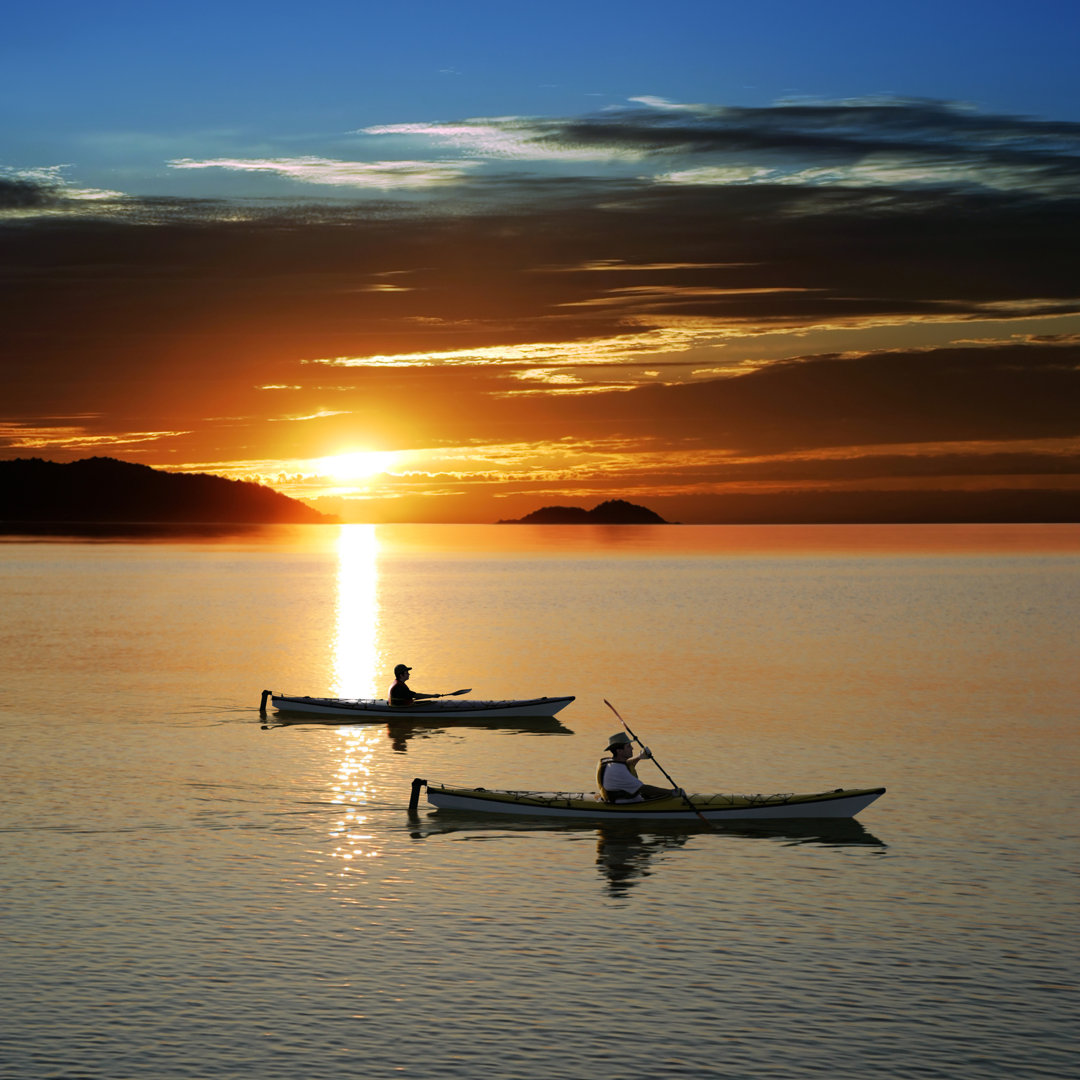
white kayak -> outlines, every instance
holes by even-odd
[[[386,699],[346,699],[283,695],[264,690],[259,712],[265,713],[268,698],[276,711],[285,715],[336,717],[358,721],[380,722],[390,720],[423,719],[457,720],[552,717],[574,700],[574,696],[503,700],[451,699],[427,699],[404,706],[391,706]]]
[[[428,802],[438,809],[471,812],[585,819],[619,820],[722,821],[852,818],[885,792],[886,788],[854,789],[842,788],[811,794],[688,794],[638,802],[614,803],[603,801],[593,792],[553,792],[498,790],[452,786],[416,778],[413,782],[410,809],[415,810],[421,787],[426,787]]]

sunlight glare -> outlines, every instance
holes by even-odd
[[[393,467],[398,455],[393,451],[352,451],[317,459],[313,464],[320,473],[341,481],[365,479],[382,473]]]

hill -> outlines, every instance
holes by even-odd
[[[104,457],[96,457],[65,464],[35,458],[0,461],[0,520],[11,522],[66,522],[269,523],[328,523],[337,520],[262,485],[205,474],[167,473],[147,466]]]
[[[648,508],[622,500],[608,500],[589,510],[577,507],[551,506],[541,508],[521,518],[499,521],[498,524],[670,524]]]

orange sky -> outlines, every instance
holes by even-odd
[[[1002,163],[942,106],[937,116],[937,163],[917,144],[927,116],[898,102],[888,120],[911,127],[885,167],[811,176],[794,148],[819,131],[806,116],[788,122],[789,174],[756,182],[744,172],[719,175],[715,154],[686,169],[685,135],[671,136],[647,108],[625,116],[606,143],[653,140],[653,175],[494,176],[419,199],[256,204],[121,199],[88,204],[50,181],[9,183],[5,234],[4,403],[0,412],[0,456],[68,460],[95,455],[256,480],[351,521],[493,521],[554,503],[590,506],[612,496],[646,504],[673,521],[722,521],[733,497],[809,501],[871,493],[877,510],[921,492],[1079,492],[1080,484],[1080,280],[1076,274],[1077,203],[1053,173],[1021,190],[1001,180]],[[882,119],[839,105],[832,139],[842,138],[880,141]],[[1036,138],[1018,119],[989,117],[985,123],[1016,149]],[[560,133],[560,146],[602,138],[581,118]],[[713,113],[693,119],[719,143],[726,132]],[[774,133],[778,114],[762,110],[745,122]],[[905,151],[923,172],[899,169]]]

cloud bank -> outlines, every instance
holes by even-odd
[[[144,446],[189,461],[322,457],[352,440],[406,451],[533,445],[528,467],[453,471],[480,486],[519,478],[523,497],[554,484],[553,439],[577,447],[565,485],[653,485],[655,492],[717,492],[732,484],[926,483],[947,477],[1069,488],[1080,443],[1079,125],[980,113],[954,104],[916,101],[781,104],[769,109],[736,109],[644,99],[624,109],[581,118],[512,118],[380,125],[354,134],[357,153],[346,160],[319,154],[172,158],[171,172],[263,177],[284,185],[273,198],[148,198],[77,188],[58,167],[0,174],[6,396],[0,453],[17,456],[20,431],[32,431],[46,454],[52,416],[93,414],[76,431],[56,420],[56,452],[131,432],[156,436]],[[583,448],[612,447],[602,462]]]

